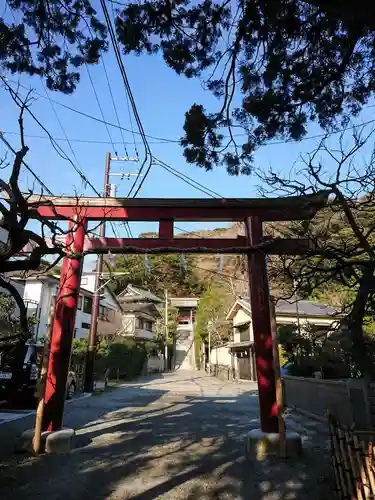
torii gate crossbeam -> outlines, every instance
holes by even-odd
[[[82,256],[86,253],[104,253],[109,250],[122,253],[168,252],[217,253],[243,253],[248,255],[249,281],[259,394],[261,430],[265,432],[278,432],[278,411],[276,399],[269,303],[269,293],[266,263],[266,253],[302,253],[306,251],[306,241],[286,240],[272,240],[263,237],[262,224],[266,221],[306,220],[313,218],[318,209],[324,207],[328,198],[328,193],[322,192],[310,196],[268,199],[147,199],[43,197],[31,196],[27,202],[38,211],[40,217],[51,220],[68,220],[70,228],[66,241],[67,255],[64,259],[60,280],[60,286],[56,304],[46,387],[43,429],[58,430],[62,427],[66,385],[80,282]],[[110,238],[104,239],[86,238],[87,224],[91,220],[159,221],[159,239],[122,239]],[[195,239],[174,238],[174,221],[240,221],[245,223],[246,237],[225,240],[206,238]]]

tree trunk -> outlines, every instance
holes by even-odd
[[[354,361],[359,368],[363,376],[368,375],[373,371],[372,364],[367,350],[365,337],[363,329],[363,324],[369,298],[374,289],[374,266],[371,265],[365,268],[359,286],[351,313],[348,319],[349,326],[352,343],[352,352]]]

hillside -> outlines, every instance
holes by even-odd
[[[226,284],[234,295],[248,296],[248,280],[246,256],[242,255],[224,255],[222,262],[222,272],[219,274],[219,257],[215,255],[200,254],[202,255],[194,255],[193,260],[195,269],[198,277],[204,281],[210,281],[214,283]],[[175,237],[194,238],[235,238],[239,235],[244,236],[245,232],[243,223],[238,222],[234,222],[229,228],[219,228],[212,230],[202,230],[194,232],[182,233],[177,233]],[[282,295],[282,290],[285,288],[279,279],[270,278],[270,285],[271,293],[276,296]],[[270,227],[265,229],[267,233],[275,233],[275,229]]]
[[[222,269],[219,273],[220,263],[220,258],[216,255],[201,254],[193,256],[193,263],[196,274],[203,281],[226,285],[231,290],[233,294],[244,296],[248,296],[248,284],[246,268],[246,260],[244,256],[236,255],[224,255],[222,258]],[[234,238],[238,235],[244,235],[244,229],[242,224],[238,223],[233,223],[229,228],[219,228],[212,230],[202,230],[194,232],[182,233],[177,233],[175,237],[194,238]]]

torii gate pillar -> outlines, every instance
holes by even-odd
[[[58,296],[56,304],[50,350],[45,395],[45,406],[43,416],[43,430],[58,430],[62,427],[66,388],[74,330],[80,283],[82,258],[78,255],[83,252],[87,224],[84,218],[75,223],[69,222],[69,229],[66,239],[66,250],[68,255],[64,258],[60,280]]]
[[[260,420],[261,430],[266,433],[278,433],[278,409],[276,395],[275,374],[273,360],[273,348],[270,317],[269,298],[269,290],[267,274],[266,255],[263,250],[258,250],[248,255],[248,266],[252,319],[255,347],[257,377],[260,411]],[[253,246],[259,245],[262,241],[262,220],[258,217],[250,217],[245,220],[245,226],[250,245]]]

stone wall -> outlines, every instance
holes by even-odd
[[[365,429],[371,426],[371,417],[368,388],[366,382],[361,379],[331,380],[284,376],[283,378],[284,394],[284,404],[289,407],[294,407],[298,410],[308,413],[320,419],[326,419],[327,410],[337,417],[341,424],[349,426],[354,425],[358,429]]]
[[[164,368],[164,359],[162,355],[152,355],[148,357],[147,362],[147,374],[163,372]]]
[[[235,378],[235,371],[229,366],[225,365],[211,364],[211,375],[215,376],[221,380],[223,381],[234,380]]]

